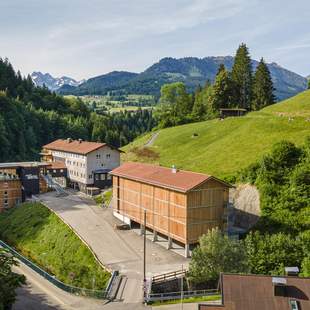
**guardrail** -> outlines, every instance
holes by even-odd
[[[152,277],[152,284],[154,284],[167,281],[169,280],[173,280],[180,277],[184,277],[186,275],[187,271],[185,270],[180,270],[172,272],[162,274],[155,276]]]
[[[26,258],[18,252],[13,248],[8,245],[4,242],[0,240],[0,246],[6,249],[14,256],[23,263],[29,267],[47,280],[54,285],[59,288],[69,293],[74,294],[80,296],[84,296],[101,299],[107,299],[109,295],[109,290],[111,289],[112,283],[115,277],[114,271],[108,283],[107,290],[94,290],[76,287],[68,285],[62,282],[55,277],[51,275],[35,264]]]
[[[184,299],[192,297],[205,296],[212,296],[220,294],[218,290],[216,289],[210,289],[208,290],[202,290],[177,292],[165,293],[151,293],[147,295],[146,300],[147,302],[160,301],[171,300],[175,300],[183,298]]]

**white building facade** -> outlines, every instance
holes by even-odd
[[[44,161],[49,161],[62,163],[67,169],[67,177],[70,185],[84,192],[91,188],[95,188],[102,189],[112,185],[112,181],[109,172],[120,165],[120,151],[105,143],[100,143],[69,139],[63,140],[60,139],[44,146],[41,154]]]

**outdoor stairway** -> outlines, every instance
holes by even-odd
[[[42,175],[46,182],[49,187],[52,188],[56,191],[58,196],[61,197],[68,196],[68,195],[64,189],[56,182],[55,182],[51,176],[47,175]]]
[[[109,295],[109,299],[112,301],[122,301],[123,299],[123,294],[125,286],[127,281],[127,277],[121,275],[117,275],[119,276],[116,276],[112,284],[112,287]]]

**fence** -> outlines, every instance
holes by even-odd
[[[219,291],[216,289],[210,289],[208,290],[202,290],[177,292],[165,293],[149,293],[146,298],[147,303],[148,302],[159,301],[171,300],[175,300],[183,298],[186,299],[186,298],[202,296],[214,296],[219,294]]]
[[[178,270],[180,271],[176,271],[159,275],[155,276],[152,277],[152,284],[154,284],[167,281],[177,279],[175,278],[183,277],[185,276],[187,271],[185,270]]]
[[[106,289],[101,291],[75,287],[73,286],[67,285],[48,273],[38,266],[26,258],[4,242],[0,240],[0,246],[8,250],[9,252],[23,263],[29,267],[47,280],[54,285],[59,288],[69,293],[74,294],[80,296],[84,296],[101,299],[108,299],[112,284],[117,272],[113,272]]]

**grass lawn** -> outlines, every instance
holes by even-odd
[[[158,158],[152,157],[139,157],[136,151],[137,147],[142,148],[150,135],[146,135],[136,140],[122,149],[127,153],[123,155],[123,161],[139,161],[150,162],[166,166],[176,165],[178,168],[211,174],[222,178],[232,176],[239,170],[258,160],[263,154],[269,151],[274,143],[285,139],[301,145],[306,137],[310,135],[310,91],[306,91],[294,97],[266,108],[260,111],[250,113],[244,117],[227,118],[222,121],[218,119],[198,123],[194,123],[160,130],[159,135],[150,149],[158,154]]]
[[[17,249],[18,251],[64,283],[79,287],[99,290],[105,288],[110,277],[110,273],[103,269],[98,263],[90,251],[67,225],[62,222],[58,217],[47,208],[39,203],[26,203],[0,214],[0,238]]]
[[[183,298],[183,303],[195,303],[202,302],[219,300],[221,299],[221,295],[213,295],[215,296],[210,296],[192,297],[184,299]],[[176,299],[178,300],[174,300],[162,301],[163,302],[157,301],[151,304],[153,306],[159,306],[173,304],[177,304],[181,303],[181,299]]]

